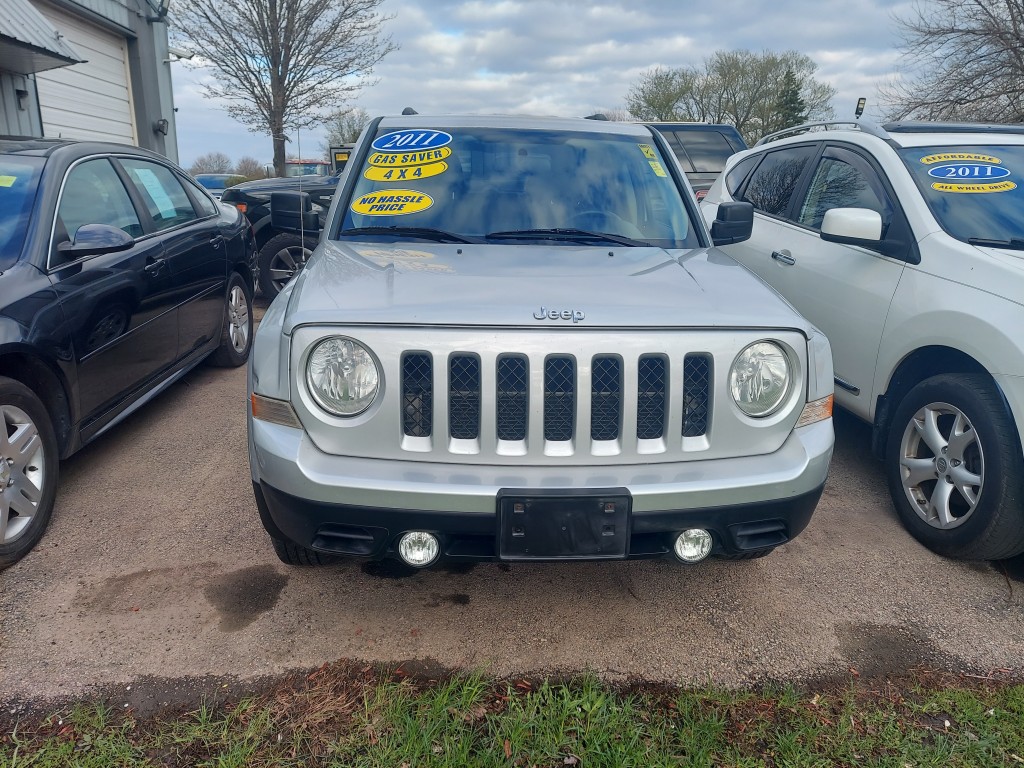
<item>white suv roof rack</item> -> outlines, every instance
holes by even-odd
[[[889,136],[885,129],[869,121],[829,121],[805,123],[775,132],[762,137],[754,146],[758,146],[791,135],[820,131],[847,129],[858,129],[879,138],[888,140]]]

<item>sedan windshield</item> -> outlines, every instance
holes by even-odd
[[[31,209],[34,201],[40,173],[45,160],[37,158],[8,155],[0,155],[0,269],[7,268],[19,259],[28,228]]]
[[[959,240],[1000,247],[1019,247],[1018,243],[1024,239],[1024,181],[1024,145],[979,145],[975,146],[936,146],[907,148],[899,151],[933,214],[946,232]]]
[[[658,246],[672,248],[691,248],[700,245],[681,193],[652,138],[597,132],[487,128],[385,130],[377,136],[359,174],[353,195],[331,236],[341,239],[437,239],[439,231],[454,241],[506,244]]]

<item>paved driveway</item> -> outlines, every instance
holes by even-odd
[[[406,576],[393,568],[355,562],[321,570],[289,569],[277,561],[257,518],[248,476],[245,429],[245,371],[200,368],[118,429],[65,463],[53,524],[37,551],[0,576],[0,700],[79,693],[90,685],[124,683],[146,677],[232,676],[245,679],[346,658],[382,661],[417,659],[504,674],[591,669],[611,679],[631,678],[732,685],[768,679],[803,679],[857,670],[863,674],[894,672],[918,665],[981,672],[1002,667],[1024,673],[1024,564],[960,563],[941,559],[916,544],[900,527],[889,502],[880,466],[869,455],[869,429],[847,416],[837,417],[838,451],[821,505],[805,534],[761,561],[711,562],[690,568],[663,561],[568,564],[492,564]]]

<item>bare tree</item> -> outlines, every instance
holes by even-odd
[[[363,85],[377,63],[396,46],[380,30],[387,18],[376,13],[383,0],[177,0],[173,5],[174,40],[198,53],[193,66],[210,67],[215,82],[204,87],[204,96],[226,100],[228,113],[255,132],[265,132],[273,138],[275,169],[280,176],[284,173],[286,131],[315,126],[343,107]]]
[[[333,115],[325,124],[327,131],[327,136],[321,147],[323,154],[328,155],[330,146],[353,143],[357,140],[363,129],[369,122],[371,118],[364,109],[356,107]]]
[[[902,75],[880,88],[880,97],[893,119],[913,118],[931,120],[979,120],[993,122],[1024,122],[1024,0],[930,0],[916,3],[907,17],[895,18],[901,32],[904,63]]]
[[[831,102],[836,90],[813,77],[818,67],[808,56],[795,51],[757,53],[740,50],[715,52],[700,65],[674,69],[656,68],[644,74],[631,88],[627,96],[628,110],[639,120],[674,120],[731,124],[735,126],[749,144],[765,134],[784,128],[791,117],[784,105],[787,92],[799,98],[809,119],[822,119],[832,116]]]
[[[265,177],[263,165],[256,159],[250,156],[244,156],[238,160],[235,166],[234,173],[247,179],[261,179]]]
[[[191,174],[206,173],[230,173],[232,166],[230,158],[226,154],[219,152],[211,152],[200,156],[195,160],[189,170]]]

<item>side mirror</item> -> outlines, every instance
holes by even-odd
[[[719,246],[743,242],[751,237],[753,224],[753,207],[751,203],[731,201],[719,204],[716,217],[711,226],[711,234],[714,245]]]
[[[882,220],[879,212],[862,208],[834,208],[825,213],[821,227],[821,238],[826,241],[877,249],[882,235]]]
[[[284,191],[271,193],[270,206],[271,226],[279,231],[299,233],[299,232],[316,233],[320,231],[320,224],[319,217],[313,209],[309,194],[305,192]]]
[[[75,233],[73,241],[63,241],[57,245],[57,252],[69,260],[77,259],[86,256],[97,255],[127,250],[134,245],[134,240],[131,235],[118,228],[104,224],[86,224],[79,227]]]

